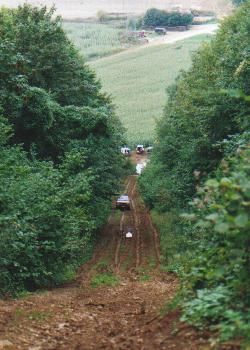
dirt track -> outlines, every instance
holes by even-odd
[[[129,53],[136,53],[142,50],[152,46],[158,46],[162,45],[173,44],[179,41],[187,39],[198,35],[207,34],[215,34],[219,27],[219,24],[206,24],[204,25],[200,25],[192,26],[189,30],[182,32],[170,32],[165,36],[154,37],[149,39],[148,43],[141,45],[129,48],[120,52],[110,55],[102,57],[92,61],[93,62],[98,62],[102,61],[105,62],[111,60],[115,57],[121,57]]]
[[[15,301],[0,301],[0,349],[17,350],[94,350],[98,349],[115,350],[148,350],[181,349],[185,350],[210,349],[204,334],[202,336],[190,327],[178,321],[178,312],[171,312],[163,317],[160,312],[163,306],[173,298],[178,287],[178,282],[175,276],[161,271],[160,266],[160,256],[158,235],[152,224],[150,216],[139,196],[137,189],[137,176],[130,176],[125,183],[125,187],[133,202],[133,211],[120,213],[114,210],[97,246],[92,260],[80,268],[77,280],[71,285],[34,295]],[[94,289],[90,283],[93,276],[109,272],[119,277],[119,283],[115,286],[102,286]],[[132,238],[126,239],[124,234],[128,229],[134,233]]]
[[[181,32],[168,32],[166,36],[161,36],[158,38],[154,38],[150,40],[148,45],[150,46],[155,45],[168,44],[172,44],[178,41],[187,39],[198,35],[207,34],[215,34],[219,27],[219,25],[217,24],[205,24],[203,25],[193,25],[189,30]]]

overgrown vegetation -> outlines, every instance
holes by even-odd
[[[62,29],[60,19],[52,19],[53,11],[25,5],[15,10],[2,9],[0,13],[0,30],[1,34],[0,53],[0,106],[1,110],[0,129],[0,296],[7,293],[16,294],[24,289],[32,290],[38,287],[55,285],[73,278],[75,269],[90,256],[93,236],[104,224],[110,209],[111,197],[118,188],[122,164],[118,151],[121,141],[122,127],[114,114],[113,107],[108,97],[100,91],[101,87],[94,74],[69,41]]]
[[[247,150],[239,150],[237,155],[233,155],[224,160],[213,178],[209,179],[199,190],[197,198],[192,203],[193,207],[191,220],[195,223],[196,237],[200,237],[198,244],[199,255],[190,263],[185,272],[184,288],[188,291],[185,295],[184,309],[185,307],[184,319],[191,321],[194,325],[203,327],[212,323],[212,329],[219,330],[223,340],[233,337],[249,337],[250,331],[249,307],[250,303],[250,273],[249,268],[250,264],[249,237],[250,215],[250,147],[246,145]]]
[[[182,278],[182,290],[179,304],[184,310],[183,320],[201,328],[208,327],[219,332],[221,339],[225,340],[233,337],[249,339],[250,285],[250,254],[249,250],[250,206],[250,138],[249,97],[250,93],[249,56],[250,1],[239,8],[234,15],[224,21],[217,35],[209,44],[205,44],[194,57],[192,67],[189,71],[183,72],[173,87],[169,91],[169,101],[165,109],[164,115],[157,128],[157,141],[154,155],[149,166],[140,178],[140,188],[146,202],[154,211],[154,220],[160,229],[163,248],[166,255],[167,268],[178,273]],[[170,247],[166,245],[170,241]]]
[[[182,13],[174,11],[172,12],[167,12],[167,11],[154,8],[150,8],[146,13],[142,19],[142,25],[146,27],[150,27],[161,26],[167,27],[186,26],[192,24],[193,18],[193,14],[191,13]]]

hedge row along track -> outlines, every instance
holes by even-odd
[[[208,343],[206,334],[201,335],[185,324],[179,322],[179,311],[173,311],[166,314],[161,312],[165,304],[173,299],[178,289],[178,282],[175,276],[162,271],[160,264],[160,253],[158,233],[152,223],[149,212],[143,203],[139,195],[137,185],[137,176],[130,176],[127,180],[124,188],[132,200],[132,211],[120,212],[114,210],[98,241],[92,260],[80,268],[76,281],[68,285],[48,291],[39,292],[19,300],[0,300],[0,349],[17,350],[94,350],[102,349],[109,350],[154,350],[175,349],[192,350],[201,349],[206,350],[212,348]],[[102,285],[93,289],[93,281],[96,277],[109,276],[115,279],[116,284],[112,286]],[[125,234],[128,229],[133,232],[133,238],[126,239]]]

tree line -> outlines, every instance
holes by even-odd
[[[183,319],[198,327],[210,326],[214,330],[220,333],[221,339],[225,340],[231,337],[243,337],[249,339],[250,275],[250,243],[249,239],[250,219],[250,77],[249,55],[250,35],[250,2],[248,1],[235,11],[233,15],[223,21],[218,32],[209,44],[205,44],[193,57],[192,66],[189,71],[182,72],[175,84],[168,91],[168,98],[163,117],[158,124],[155,152],[148,167],[140,178],[140,188],[146,203],[151,209],[161,233],[161,239],[168,270],[178,273],[182,281],[182,286],[177,302],[183,309]]]
[[[60,18],[54,18],[54,9],[32,7],[26,4],[15,9],[0,9],[0,31],[1,35],[0,50],[0,236],[0,295],[15,294],[23,290],[33,290],[39,287],[50,286],[61,283],[73,277],[78,266],[89,258],[94,237],[105,223],[110,210],[111,198],[118,188],[123,164],[118,150],[122,141],[123,129],[114,112],[114,108],[108,96],[101,92],[101,86],[94,73],[85,63],[62,29]]]
[[[172,27],[179,26],[186,26],[192,24],[193,20],[193,17],[192,13],[182,13],[175,11],[168,12],[168,11],[152,8],[147,10],[145,14],[140,20],[140,24],[147,27],[156,26]]]

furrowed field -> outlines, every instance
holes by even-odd
[[[114,101],[117,107],[117,112],[127,130],[129,143],[133,145],[138,142],[152,142],[154,135],[154,130],[156,122],[162,115],[163,108],[166,103],[166,87],[170,86],[175,80],[181,70],[186,69],[190,66],[192,53],[199,48],[202,42],[209,40],[210,35],[200,35],[176,43],[171,45],[166,45],[154,46],[133,50],[109,57],[98,60],[92,62],[91,65],[95,70],[103,85],[103,89],[113,96]]]

